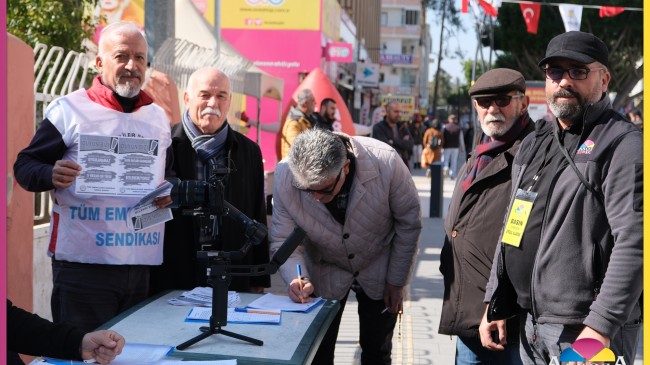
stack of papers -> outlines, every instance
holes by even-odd
[[[321,297],[313,298],[309,298],[309,300],[304,303],[295,303],[287,296],[276,295],[268,293],[252,302],[247,307],[252,308],[273,311],[273,310],[295,312],[308,312],[325,301]]]
[[[209,287],[197,287],[190,291],[182,293],[179,297],[169,299],[168,303],[172,305],[181,306],[195,306],[212,307],[212,297],[213,289]],[[240,295],[233,291],[228,291],[228,308],[235,308],[241,301]]]
[[[227,309],[227,323],[252,324],[280,324],[281,316],[281,312],[263,311],[229,308]],[[212,313],[212,308],[198,307],[194,307],[190,312],[186,318],[186,321],[191,321],[208,322]]]

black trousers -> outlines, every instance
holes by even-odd
[[[51,301],[53,321],[57,323],[66,323],[77,327],[85,331],[92,331],[117,315],[142,301],[147,299],[149,287],[149,266],[139,265],[118,265],[86,264],[63,261],[52,259],[53,277],[53,287]]]
[[[368,365],[391,364],[392,337],[398,314],[387,312],[382,313],[386,307],[383,300],[374,300],[368,297],[358,285],[353,285],[358,303],[358,310],[360,330],[359,335],[359,342],[362,350],[361,357],[361,364]],[[340,308],[328,330],[313,360],[311,365],[333,365],[335,347],[342,316],[350,291],[340,302]]]

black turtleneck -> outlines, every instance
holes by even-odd
[[[117,100],[121,106],[125,113],[131,113],[135,108],[135,106],[138,100],[139,95],[135,95],[137,96],[131,98],[123,97],[116,93],[116,92],[112,92]]]

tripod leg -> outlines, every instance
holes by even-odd
[[[242,340],[256,345],[261,346],[263,345],[263,341],[239,334],[225,330],[224,330],[220,328],[216,330],[218,334],[223,334],[223,335]]]
[[[210,336],[214,333],[218,333],[215,331],[207,330],[193,338],[177,346],[176,347],[177,350],[183,350],[196,343]]]

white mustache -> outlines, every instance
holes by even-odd
[[[126,70],[121,73],[120,72],[119,78],[124,77],[135,77],[141,80],[142,79],[142,75],[139,72],[135,71],[130,71]]]
[[[504,122],[506,118],[505,117],[503,114],[499,113],[493,115],[491,114],[487,114],[484,119],[485,124],[486,123],[493,122],[497,121]]]
[[[221,113],[219,109],[214,109],[210,107],[207,107],[201,111],[201,116],[210,115],[214,115],[218,117],[221,117]]]

